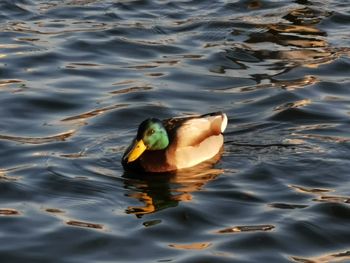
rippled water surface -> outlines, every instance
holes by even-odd
[[[350,32],[350,0],[283,0],[198,1],[126,0],[2,0],[0,4],[0,216],[0,262],[350,262]],[[220,110],[227,113],[229,121],[225,136],[225,149],[221,161],[209,170],[193,170],[167,176],[131,176],[124,174],[120,161],[122,154],[140,122],[148,117],[164,118]]]

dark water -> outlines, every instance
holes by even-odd
[[[87,0],[2,0],[0,4],[0,158],[0,258],[3,262],[350,262],[350,33],[350,1],[322,0],[270,1],[248,0],[235,1]],[[224,154],[220,162],[212,169],[193,171],[167,177],[131,178],[123,174],[120,158],[140,122],[150,116],[160,118],[219,110],[226,112],[229,117]]]

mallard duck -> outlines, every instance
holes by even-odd
[[[171,172],[195,166],[203,162],[210,160],[220,154],[224,142],[223,133],[227,125],[227,115],[221,112],[216,112],[197,116],[178,117],[162,120],[154,118],[147,119],[140,124],[138,130],[137,134],[132,143],[126,150],[122,158],[122,164],[125,170],[132,170],[155,173]]]

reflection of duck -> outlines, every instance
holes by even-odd
[[[125,186],[128,190],[127,196],[138,200],[142,202],[142,205],[138,206],[129,206],[126,210],[126,214],[133,214],[140,217],[146,214],[150,214],[168,208],[177,206],[179,202],[171,193],[170,186],[168,182],[166,177],[160,178],[146,178],[151,180],[140,181],[138,180],[125,180]]]
[[[142,204],[138,206],[128,206],[126,210],[126,214],[133,214],[139,217],[176,206],[181,202],[187,202],[192,200],[192,193],[201,190],[204,185],[213,180],[218,176],[223,173],[223,169],[201,169],[201,167],[196,167],[196,168],[184,170],[177,172],[176,175],[166,176],[162,176],[155,174],[151,174],[150,176],[139,178],[134,174],[124,173],[125,182],[125,188],[128,189],[127,196],[139,200]]]
[[[128,147],[123,156],[122,161],[123,167],[127,170],[132,170],[150,172],[168,172],[195,166],[205,161],[210,160],[219,155],[223,145],[223,137],[222,133],[225,129],[227,125],[227,115],[221,112],[217,112],[199,116],[181,117],[168,119],[161,121],[157,119],[148,119],[141,123],[138,129],[137,135],[132,144]]]

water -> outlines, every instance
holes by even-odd
[[[309,262],[350,262],[350,158],[350,58],[350,2],[330,0],[263,1],[255,0],[227,1],[95,0],[5,0],[0,2],[0,158],[0,186],[0,262]],[[131,177],[124,174],[120,161],[123,151],[134,135],[138,124],[147,117],[164,118],[219,110],[226,112],[229,117],[224,153],[220,162],[210,170],[197,170],[166,177]]]

